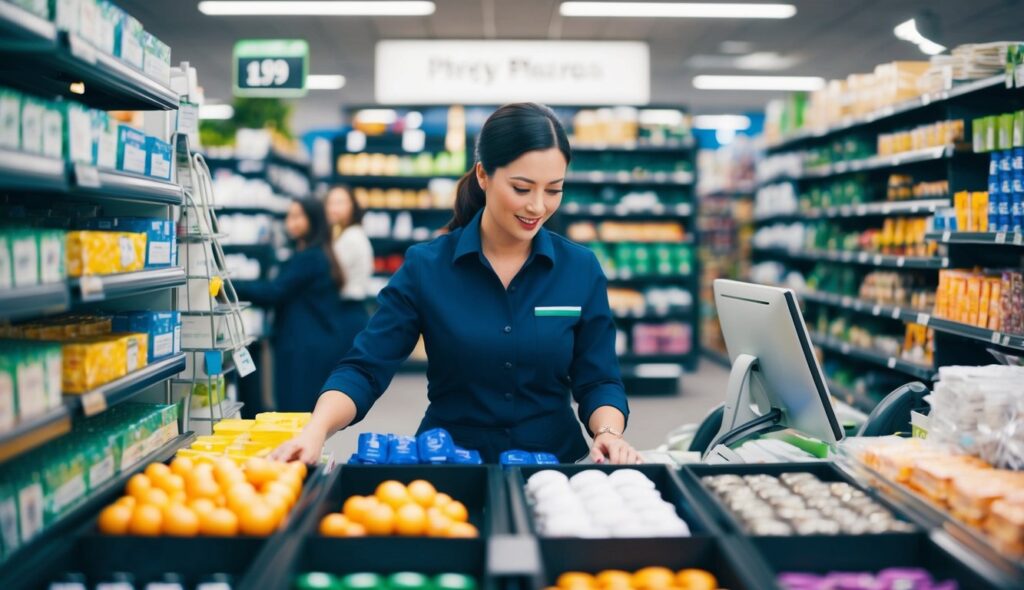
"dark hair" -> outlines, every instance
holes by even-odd
[[[324,195],[324,204],[326,208],[326,202],[332,192],[336,190],[343,190],[351,202],[351,211],[350,218],[347,224],[343,226],[340,225],[332,229],[332,233],[337,234],[349,226],[361,224],[364,216],[364,209],[356,198],[350,186],[343,183],[333,183]],[[336,239],[337,235],[331,236]]]
[[[557,147],[565,157],[567,165],[571,160],[571,150],[568,138],[563,126],[552,110],[546,106],[534,103],[515,103],[502,106],[488,117],[476,139],[475,160],[479,162],[488,175],[492,175],[497,168],[507,165],[527,152]],[[453,217],[445,229],[452,230],[467,225],[485,204],[485,193],[477,180],[475,164],[457,183]]]
[[[308,221],[309,227],[307,234],[303,237],[296,240],[298,246],[304,249],[318,247],[323,250],[328,260],[330,275],[340,290],[345,284],[345,277],[334,253],[330,232],[330,227],[327,221],[323,202],[310,198],[296,198],[292,201],[300,206]]]

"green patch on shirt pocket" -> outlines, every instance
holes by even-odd
[[[581,306],[539,306],[535,308],[535,317],[581,317]]]

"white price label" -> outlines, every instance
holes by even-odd
[[[949,242],[951,238],[951,231],[947,230],[943,232],[941,240],[943,242]]]
[[[858,261],[862,263],[866,263],[869,259],[869,255],[866,253],[861,253],[858,257]]]
[[[1004,335],[1002,341],[1002,345],[1007,346],[1011,345],[1011,337],[1007,335]]]
[[[906,263],[905,257],[901,256],[897,258],[897,267],[901,268],[905,266],[905,261]]]
[[[901,315],[901,308],[897,307],[895,308],[894,308],[891,315],[892,319],[899,319]]]
[[[101,184],[98,170],[94,167],[82,164],[76,164],[74,168],[76,182],[78,186],[85,188],[100,188]]]
[[[107,410],[107,401],[105,395],[102,391],[92,391],[81,396],[83,412],[86,416],[93,416]]]
[[[946,269],[949,265],[949,258],[947,257],[943,257],[941,261],[941,266]]]
[[[256,368],[250,354],[246,348],[240,347],[233,351],[232,356],[237,370],[240,377],[244,377],[256,371]]]
[[[868,212],[868,207],[864,206],[858,206],[856,210],[857,215],[859,216],[863,216],[867,214]]]
[[[177,113],[176,128],[179,133],[186,134],[197,132],[199,117],[198,113],[199,109],[197,104],[182,102],[179,106]]]
[[[606,211],[606,205],[597,203],[599,204],[594,204],[590,206],[590,210],[591,214],[600,215],[604,214]]]
[[[895,368],[897,363],[897,359],[893,357],[889,357],[887,363],[888,368],[893,369]]]
[[[79,283],[82,300],[88,302],[103,300],[105,298],[104,291],[104,286],[102,278],[97,276],[82,276]]]
[[[995,238],[995,243],[998,244],[1005,244],[1007,236],[1006,232],[997,232]]]
[[[617,178],[619,182],[623,182],[624,183],[629,181],[630,179],[630,173],[625,171],[619,171],[617,174]]]
[[[591,171],[588,176],[591,182],[602,182],[604,175],[599,171]]]
[[[999,344],[1001,339],[1001,334],[998,332],[993,332],[990,337],[990,341],[995,344]]]
[[[877,266],[881,265],[884,259],[883,256],[879,255],[875,255],[873,259],[873,264]]]
[[[927,326],[930,320],[930,316],[925,313],[917,313],[917,319],[916,323],[925,326]]]
[[[128,236],[122,236],[119,240],[119,244],[121,263],[123,267],[127,268],[136,263],[136,254],[133,242]]]
[[[877,316],[881,315],[881,307],[878,305],[874,305],[872,309],[872,315]]]
[[[1014,235],[1013,241],[1014,245],[1024,245],[1024,233],[1019,232]]]

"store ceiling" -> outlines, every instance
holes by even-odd
[[[757,111],[777,93],[762,92],[700,91],[691,86],[696,74],[765,74],[812,75],[833,78],[872,69],[875,64],[887,61],[927,58],[913,46],[894,37],[891,28],[927,7],[937,16],[941,34],[935,40],[951,48],[960,43],[1020,39],[1024,5],[1023,0],[786,0],[797,6],[797,16],[787,20],[562,18],[557,11],[561,0],[435,0],[437,11],[429,17],[209,17],[198,12],[196,0],[118,0],[121,5],[172,48],[174,61],[187,60],[198,66],[200,80],[210,98],[230,100],[231,52],[235,40],[247,38],[306,38],[311,46],[311,74],[345,74],[348,83],[341,91],[315,91],[302,101],[294,122],[298,131],[338,124],[340,104],[373,102],[374,46],[381,39],[488,39],[645,40],[651,45],[652,102],[687,105],[696,113]],[[785,67],[771,72],[735,69],[734,57],[760,53],[745,59],[756,64],[782,59]],[[748,46],[729,47],[725,41],[744,42]],[[729,49],[741,51],[733,56],[722,52]]]

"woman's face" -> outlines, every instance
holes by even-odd
[[[351,219],[353,207],[351,197],[347,190],[341,187],[330,190],[326,198],[325,205],[325,210],[328,222],[332,226],[338,225],[347,226]]]
[[[545,222],[557,211],[562,199],[562,187],[568,164],[560,150],[555,148],[527,152],[506,166],[497,168],[492,176],[487,176],[482,167],[477,165],[477,178],[486,193],[486,203],[484,215],[491,218],[491,226],[497,228],[505,238],[517,241],[531,241]]]
[[[285,228],[286,232],[291,239],[297,241],[301,241],[308,235],[310,228],[309,220],[299,203],[293,202],[290,206],[285,219]]]

